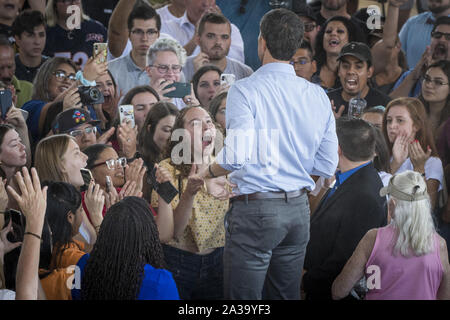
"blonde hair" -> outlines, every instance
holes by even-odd
[[[57,23],[58,18],[57,14],[56,5],[56,1],[54,0],[48,0],[45,11],[46,24],[50,27],[54,27]],[[82,22],[86,20],[90,20],[90,17],[86,15],[83,11],[82,4],[80,4],[81,22]]]
[[[411,252],[416,256],[424,255],[433,251],[434,247],[434,240],[435,229],[432,217],[430,200],[428,194],[425,199],[413,201],[400,200],[393,195],[391,195],[396,204],[391,223],[396,230],[397,237],[394,249],[394,254],[400,254],[405,257],[410,256]],[[420,173],[413,171],[406,171],[394,176],[392,182],[398,190],[411,195],[418,193],[427,192],[427,185]]]
[[[39,176],[41,181],[65,182],[70,183],[69,178],[63,171],[63,157],[68,149],[71,140],[75,141],[74,138],[66,134],[59,134],[44,138],[37,145],[35,153],[35,167]]]

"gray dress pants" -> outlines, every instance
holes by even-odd
[[[303,193],[300,197],[288,199],[268,199],[244,201],[240,200],[233,201],[231,207],[225,217],[226,242],[224,252],[224,299],[258,300],[263,299],[300,299],[300,291],[301,277],[309,234],[310,212],[307,194]]]

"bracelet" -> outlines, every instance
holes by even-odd
[[[216,177],[213,173],[211,167],[211,165],[209,165],[208,168],[209,173],[212,178],[216,178]]]
[[[82,71],[81,70],[76,73],[76,80],[80,81],[80,83],[84,86],[96,86],[96,81],[90,81],[84,78]]]
[[[34,233],[30,232],[25,232],[24,235],[31,235],[39,239],[40,240],[41,240],[41,236],[38,235]]]

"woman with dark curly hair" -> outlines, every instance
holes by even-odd
[[[89,256],[85,256],[78,262],[81,272],[81,292],[77,290],[72,290],[73,299],[78,298],[81,293],[81,300],[161,300],[165,299],[172,300],[179,300],[177,288],[170,272],[164,269],[165,263],[156,225],[147,203],[143,199],[135,197],[127,197],[110,207],[105,217],[100,228],[96,244]]]
[[[337,75],[339,63],[337,59],[342,47],[349,42],[365,42],[364,34],[361,31],[351,20],[341,16],[335,16],[326,21],[317,35],[316,41],[315,56],[314,58],[317,62],[317,71],[313,77],[312,82],[320,84],[324,89],[340,88],[340,83]]]

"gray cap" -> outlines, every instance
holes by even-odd
[[[417,201],[421,200],[426,199],[428,198],[428,194],[427,189],[425,183],[425,189],[421,192],[416,192],[420,187],[419,185],[415,185],[413,189],[414,193],[409,194],[402,191],[398,189],[396,185],[394,183],[394,179],[399,176],[397,175],[393,175],[389,181],[389,182],[388,186],[381,188],[379,193],[381,197],[383,197],[387,195],[391,195],[397,199],[407,201]],[[406,175],[401,175],[404,177]],[[402,179],[402,177],[400,178],[397,179]]]

